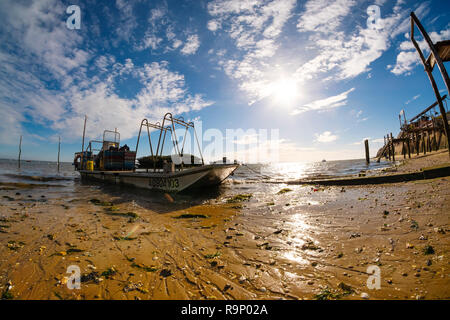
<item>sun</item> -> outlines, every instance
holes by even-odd
[[[272,83],[271,88],[271,95],[273,98],[274,102],[282,106],[292,106],[297,99],[299,95],[299,89],[297,83],[294,79],[282,78]]]

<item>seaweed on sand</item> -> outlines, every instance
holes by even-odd
[[[105,201],[102,201],[98,199],[94,198],[92,199],[88,200],[95,205],[104,206],[112,206],[113,204],[113,203]]]
[[[341,295],[340,293],[333,292],[330,288],[326,287],[327,288],[322,289],[322,291],[314,296],[314,299],[319,300],[325,300],[338,299],[342,296]]]
[[[281,189],[281,190],[276,193],[278,194],[282,194],[293,191],[292,189],[288,188],[285,188]]]
[[[220,256],[221,254],[218,250],[216,253],[212,254],[207,254],[203,256],[207,259],[213,259]]]
[[[143,270],[147,272],[155,272],[159,269],[157,267],[151,266],[150,267],[142,264],[140,264],[133,262],[131,265],[132,267],[137,268]]]
[[[7,290],[3,292],[1,298],[1,300],[12,300],[14,297],[11,292],[10,292]]]
[[[113,276],[117,273],[117,270],[113,267],[108,268],[105,272],[104,270],[101,274],[101,276],[102,276],[106,278],[107,279],[108,279]]]
[[[424,256],[425,255],[430,255],[435,253],[435,252],[434,248],[430,245],[426,245],[423,249]]]
[[[21,248],[26,244],[23,242],[22,241],[18,242],[11,240],[10,242],[9,240],[7,246],[10,250],[15,251],[16,251]]]
[[[225,202],[230,203],[236,203],[245,201],[249,201],[252,196],[252,194],[238,194],[234,196],[226,200],[228,201]]]

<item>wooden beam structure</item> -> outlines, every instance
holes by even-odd
[[[443,60],[447,62],[450,57],[447,57],[447,43],[443,43],[437,47],[433,43],[419,20],[416,16],[414,12],[411,12],[411,40],[419,55],[428,76],[438,102],[444,125],[444,128],[447,139],[447,147],[450,155],[450,137],[449,133],[450,131],[445,108],[444,108],[438,87],[432,73],[435,64],[437,64],[447,89],[448,94],[450,91],[450,80],[442,59],[440,53],[445,55]],[[415,25],[419,29],[425,41],[428,45],[430,50],[430,56],[426,60],[422,51],[414,37]]]

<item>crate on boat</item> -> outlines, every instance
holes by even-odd
[[[123,169],[126,170],[133,170],[135,166],[136,152],[134,151],[125,151],[124,154]]]
[[[123,169],[124,153],[123,151],[116,151],[108,150],[104,152],[104,169],[107,170],[121,170]]]

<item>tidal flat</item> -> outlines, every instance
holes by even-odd
[[[449,251],[450,177],[436,179],[377,185],[344,187],[292,186],[270,183],[256,188],[257,181],[250,182],[229,180],[225,183],[226,192],[220,191],[213,195],[166,195],[159,193],[150,196],[144,191],[88,184],[77,181],[69,188],[64,186],[64,180],[57,180],[54,185],[36,184],[34,180],[20,183],[0,182],[0,293],[3,299],[292,299],[450,299]],[[69,289],[67,285],[71,275],[66,270],[74,265],[80,268],[81,289]],[[380,289],[370,289],[367,285],[369,266],[377,266],[380,271]],[[424,160],[416,159],[398,168],[416,169]]]

